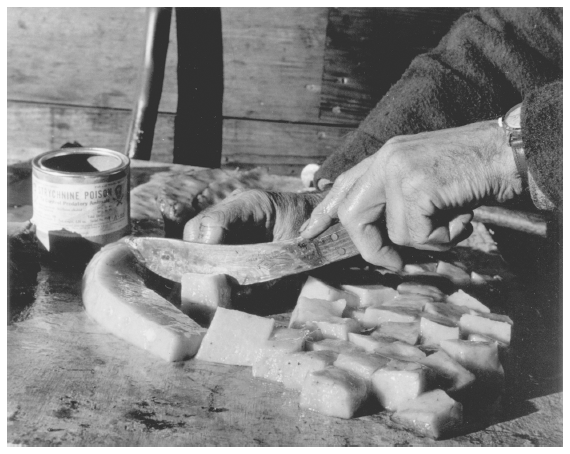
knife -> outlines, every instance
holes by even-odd
[[[217,274],[231,275],[241,285],[249,285],[266,281],[315,269],[331,263],[355,256],[359,253],[343,226],[338,223],[330,227],[314,239],[309,240],[301,238],[274,242],[242,245],[216,245],[197,243],[174,239],[147,237],[127,237],[123,239],[130,247],[141,262],[149,269],[160,276],[178,282],[184,273]],[[508,228],[546,238],[547,224],[545,219],[542,215],[498,207],[489,207],[483,206],[474,210],[474,220]]]
[[[274,242],[242,245],[217,245],[197,243],[174,239],[130,236],[123,239],[140,261],[153,272],[172,281],[180,282],[183,274],[188,273],[213,274],[224,274],[232,276],[241,285],[249,285],[311,270],[335,262],[358,255],[359,253],[342,224],[334,224],[314,239],[310,240],[299,238]]]

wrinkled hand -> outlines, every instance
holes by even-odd
[[[345,227],[364,259],[373,264],[399,270],[403,264],[393,244],[428,250],[446,250],[470,235],[474,208],[488,201],[505,202],[523,191],[511,150],[502,131],[494,120],[451,129],[406,136],[393,137],[379,151],[339,177],[322,203],[317,206],[301,234],[304,238],[312,238],[328,228],[336,217]]]
[[[260,190],[248,190],[232,194],[221,202],[205,210],[189,221],[184,228],[183,240],[213,244],[244,244],[275,241],[297,237],[301,224],[308,219],[315,206],[324,199],[324,194],[304,193],[305,194],[268,192]]]

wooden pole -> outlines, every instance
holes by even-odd
[[[139,93],[133,113],[133,117],[128,136],[125,154],[131,158],[149,160],[151,155],[154,133],[163,84],[167,51],[168,47],[172,8],[161,8],[153,7],[148,9],[148,17],[146,38],[142,72],[141,72]]]

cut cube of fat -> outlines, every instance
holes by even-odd
[[[368,388],[363,379],[345,370],[343,370],[333,367],[308,374],[302,386],[299,407],[305,409],[315,411],[325,415],[330,416],[347,419],[351,418],[367,397]]]
[[[282,373],[282,381],[285,387],[291,389],[301,389],[305,378],[309,373],[325,369],[333,364],[339,353],[328,351],[315,351],[303,353],[295,353],[287,355],[284,359]]]
[[[184,314],[168,301],[147,287],[143,278],[139,273],[139,262],[128,245],[119,241],[103,247],[92,259],[85,270],[83,279],[82,298],[87,313],[99,324],[116,336],[167,361],[178,361],[190,358],[196,354],[206,331],[193,320]]]
[[[470,284],[471,280],[470,275],[466,271],[461,268],[457,266],[443,261],[439,261],[437,265],[436,271],[437,273],[447,277],[455,284],[459,286],[465,286]]]
[[[424,263],[420,264],[406,264],[404,267],[404,272],[408,274],[418,274],[431,273],[435,273],[437,267],[437,263]]]
[[[439,345],[441,340],[450,339],[459,339],[460,330],[458,326],[451,322],[447,323],[441,323],[447,321],[447,319],[430,318],[427,313],[426,316],[422,316],[420,324],[421,341],[422,345],[435,346]]]
[[[289,353],[281,351],[273,351],[265,350],[255,360],[252,367],[252,373],[253,377],[281,383],[283,381],[283,375],[284,363],[288,357]]]
[[[380,404],[387,410],[396,410],[405,403],[419,396],[426,388],[427,376],[425,367],[419,364],[411,362],[391,361],[384,367],[376,371],[372,376],[372,389]]]
[[[350,313],[350,317],[355,320],[359,323],[361,327],[366,328],[367,323],[366,321],[367,319],[365,315],[365,311],[363,310],[355,310]]]
[[[381,324],[371,335],[373,337],[387,337],[394,338],[403,342],[413,345],[417,344],[420,333],[420,326],[419,321],[405,323],[403,322],[386,322]]]
[[[509,324],[510,326],[514,325],[513,321],[509,316],[500,314],[492,313],[483,313],[474,311],[470,311],[471,315],[476,315],[483,318],[500,322]]]
[[[310,335],[310,331],[307,330],[284,328],[276,328],[269,339],[260,346],[260,354],[265,350],[274,351],[281,351],[290,353],[304,350],[306,338]]]
[[[475,315],[464,314],[460,319],[459,324],[462,334],[466,335],[473,334],[481,334],[492,338],[504,344],[509,345],[511,338],[511,324],[505,322],[482,317]]]
[[[433,301],[433,299],[424,295],[412,294],[406,294],[402,295],[399,295],[391,301],[386,302],[383,306],[384,308],[395,307],[414,309],[419,311],[423,310],[424,306],[428,303]]]
[[[440,348],[461,365],[474,374],[477,378],[492,379],[504,375],[504,371],[499,359],[498,345],[494,342],[477,342],[462,340],[444,340],[440,342]]]
[[[387,307],[383,308],[377,307],[368,307],[359,321],[365,328],[376,328],[381,324],[387,322],[414,322],[418,317],[419,311],[414,309],[398,307]]]
[[[419,362],[429,367],[436,372],[436,374],[444,379],[446,383],[444,389],[450,394],[461,393],[470,388],[475,381],[475,375],[466,369],[442,350],[439,351],[420,360]]]
[[[278,327],[274,329],[269,341],[276,340],[289,340],[287,339],[295,340],[300,339],[304,341],[311,333],[311,331],[307,329],[296,329],[290,328]]]
[[[445,298],[445,294],[435,286],[428,285],[417,282],[411,281],[407,281],[400,284],[397,288],[398,293],[402,295],[409,294],[415,294],[425,296],[431,298],[435,301],[443,301]]]
[[[338,339],[347,341],[350,333],[358,333],[361,331],[359,323],[357,321],[350,318],[342,318],[335,321],[318,321],[314,322],[316,326],[320,331],[323,338],[328,339]]]
[[[261,317],[234,310],[219,307],[216,311],[211,324],[203,340],[200,348],[196,356],[197,359],[225,364],[236,365],[252,366],[259,352],[259,348],[269,339],[274,327],[274,320]]]
[[[362,351],[362,349],[355,345],[349,342],[343,340],[337,339],[325,339],[318,341],[308,341],[306,344],[306,349],[309,351],[330,351],[338,353],[344,353],[358,351]]]
[[[434,390],[425,393],[414,399],[402,404],[398,410],[391,416],[393,420],[410,428],[423,435],[436,439],[448,435],[459,428],[462,424],[463,418],[463,411],[462,404],[454,400],[450,397],[442,390]]]
[[[302,328],[308,323],[318,321],[336,321],[341,318],[346,306],[346,300],[329,301],[318,299],[312,299],[301,296],[298,299],[297,304],[292,313],[289,325],[289,328]]]
[[[497,344],[499,348],[499,352],[501,353],[501,349],[505,349],[508,348],[508,345],[502,343],[497,340],[485,335],[479,334],[472,334],[468,335],[467,340],[475,342],[480,342],[495,343]]]
[[[496,340],[484,335],[480,334],[470,334],[466,337],[468,341],[479,342],[495,342],[499,343]]]
[[[376,349],[374,352],[391,358],[396,359],[408,361],[416,361],[425,358],[426,354],[418,348],[401,341],[394,341],[396,342],[387,343]]]
[[[211,274],[185,273],[181,279],[181,309],[185,314],[211,320],[217,307],[229,308],[231,305],[231,287],[227,275],[221,274]]]
[[[358,307],[358,298],[356,295],[352,294],[325,282],[313,276],[308,276],[308,277],[304,284],[299,297],[303,297],[311,299],[316,299],[328,301],[337,301],[342,299],[346,301],[347,305],[354,307]]]
[[[353,344],[368,352],[373,352],[385,345],[390,342],[385,341],[381,341],[368,335],[364,335],[355,333],[350,333],[348,336],[348,340]]]
[[[253,362],[252,373],[254,377],[262,378],[273,381],[282,382],[283,364],[288,354],[302,351],[303,349],[306,332],[303,330],[296,330],[281,328],[276,330],[273,337],[264,343],[261,347],[258,355]]]
[[[354,352],[352,353],[340,353],[334,363],[335,367],[349,371],[365,380],[369,385],[371,382],[371,377],[374,372],[387,364],[390,360],[389,358],[375,354],[360,352]]]
[[[463,306],[476,311],[484,313],[489,313],[491,312],[489,308],[475,298],[461,290],[459,290],[452,294],[447,297],[447,302],[459,306]]]
[[[350,285],[346,284],[341,286],[343,290],[356,296],[358,300],[358,307],[368,307],[374,305],[381,305],[397,296],[398,292],[392,288],[381,285]]]
[[[499,281],[501,280],[500,276],[493,276],[481,274],[473,271],[471,273],[471,282],[476,285],[484,285],[489,283],[490,282]]]
[[[463,306],[458,306],[454,304],[448,303],[436,302],[431,303],[427,303],[424,308],[424,312],[435,315],[447,318],[457,324],[463,315],[472,313],[472,310],[467,307]]]

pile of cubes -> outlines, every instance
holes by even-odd
[[[447,295],[437,287],[412,278],[428,273],[424,268],[411,266],[406,280],[395,288],[382,285],[335,285],[312,276],[307,278],[287,327],[275,327],[275,320],[221,307],[216,309],[196,358],[218,363],[251,366],[254,377],[281,383],[284,387],[299,391],[299,407],[333,417],[351,418],[372,401],[392,413],[392,419],[424,435],[434,438],[447,437],[462,425],[464,401],[472,394],[487,389],[495,392],[503,386],[504,372],[498,353],[509,346],[511,338],[512,321],[509,317],[491,313],[489,308],[461,289]],[[458,286],[482,277],[465,271],[451,264],[440,261],[434,271],[450,279]]]

